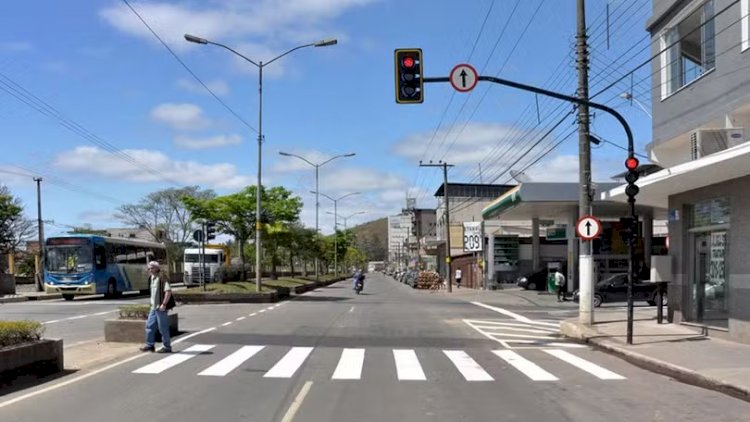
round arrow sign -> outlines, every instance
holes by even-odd
[[[595,217],[587,215],[580,218],[576,225],[576,231],[579,237],[585,240],[592,240],[600,236],[602,229],[602,225],[600,221]]]
[[[459,92],[467,92],[472,90],[477,85],[478,79],[478,74],[474,67],[468,64],[457,64],[452,70],[449,77],[451,85]]]

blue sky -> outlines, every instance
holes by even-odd
[[[577,181],[577,138],[575,134],[542,158],[542,154],[574,130],[572,117],[520,159],[570,105],[539,97],[539,117],[534,96],[502,87],[481,84],[470,94],[454,94],[448,84],[427,84],[424,105],[396,105],[393,96],[393,48],[422,47],[426,76],[446,76],[454,64],[468,61],[484,73],[572,93],[576,86],[573,56],[575,17],[575,0],[474,0],[456,3],[443,0],[235,0],[181,1],[130,1],[143,17],[205,83],[244,119],[257,129],[257,69],[216,47],[187,44],[181,36],[188,32],[230,45],[255,60],[267,60],[292,47],[328,37],[340,39],[335,47],[302,49],[266,67],[264,90],[264,184],[287,186],[304,199],[303,222],[314,225],[313,172],[309,165],[277,155],[282,150],[317,160],[352,151],[358,156],[334,161],[321,169],[321,191],[335,197],[358,190],[363,193],[340,202],[340,215],[367,212],[352,218],[349,225],[400,211],[408,191],[423,206],[435,206],[432,194],[442,180],[438,170],[417,168],[418,160],[446,160],[456,165],[450,176],[453,181],[478,182],[481,163],[483,182],[509,183],[508,169],[521,170],[541,157],[537,164],[524,171],[532,180]],[[1,152],[0,181],[23,199],[29,215],[35,215],[35,189],[30,174],[43,175],[44,218],[57,224],[48,226],[48,234],[63,233],[65,225],[122,226],[112,215],[119,204],[132,203],[151,191],[181,184],[198,184],[224,194],[256,182],[257,135],[210,96],[153,36],[121,0],[86,0],[71,2],[29,1],[7,3],[0,19],[0,89]],[[648,44],[644,24],[651,12],[651,0],[590,0],[586,3],[592,50],[592,94],[648,58]],[[619,110],[632,125],[640,152],[650,138],[650,119],[639,108],[618,96],[631,88],[628,78],[596,99]],[[621,169],[625,152],[606,144],[594,150],[594,179],[604,180]],[[605,139],[625,146],[623,130],[609,117],[596,112],[592,131]],[[635,99],[650,107],[650,65],[633,74]],[[6,92],[19,85],[52,107],[52,119]],[[332,231],[332,204],[321,199],[321,229]],[[60,124],[60,115],[87,130],[83,137]],[[606,42],[605,6],[610,3],[609,49]],[[101,140],[125,153],[111,154],[101,146]]]

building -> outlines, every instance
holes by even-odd
[[[653,54],[658,58],[652,61],[653,139],[647,148],[651,160],[665,169],[638,179],[637,203],[668,210],[669,251],[672,272],[669,290],[669,311],[673,321],[701,326],[718,335],[750,343],[750,188],[750,145],[747,141],[750,128],[750,0],[717,0],[701,1],[653,0],[653,15],[646,24],[652,38]],[[608,200],[625,201],[624,185],[602,194]]]
[[[412,233],[412,218],[410,214],[406,213],[400,214],[388,217],[388,260],[392,268],[397,269],[404,269],[408,267],[410,258],[409,251],[409,243],[415,239]]]

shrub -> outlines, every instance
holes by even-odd
[[[24,320],[22,321],[0,321],[0,348],[8,347],[40,340],[44,331],[44,327],[41,323],[34,321]]]
[[[151,309],[150,305],[144,304],[139,304],[135,305],[126,305],[119,307],[119,319],[139,319],[146,320]]]

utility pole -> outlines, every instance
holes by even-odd
[[[44,254],[44,238],[42,214],[41,201],[41,183],[43,179],[40,177],[36,177],[33,179],[37,185],[37,197],[38,219],[37,223],[38,227],[38,236],[39,252],[36,261],[36,271],[35,282],[37,291],[40,292],[44,290],[43,276]]]
[[[589,133],[589,105],[581,102],[578,106],[579,153],[579,218],[591,213],[591,155]],[[579,310],[579,320],[582,324],[589,325],[594,323],[593,306],[593,269],[592,242],[581,239],[579,245],[579,289],[580,293]],[[589,93],[587,36],[585,14],[585,0],[577,0],[577,33],[576,40],[578,79],[578,98],[584,101],[588,101]]]
[[[427,164],[423,164],[420,160],[420,167],[442,167],[443,171],[444,185],[445,223],[446,247],[446,275],[448,283],[448,293],[452,292],[451,265],[450,227],[449,196],[448,178],[447,175],[448,168],[454,166],[444,162],[440,161],[436,164],[431,163]]]

